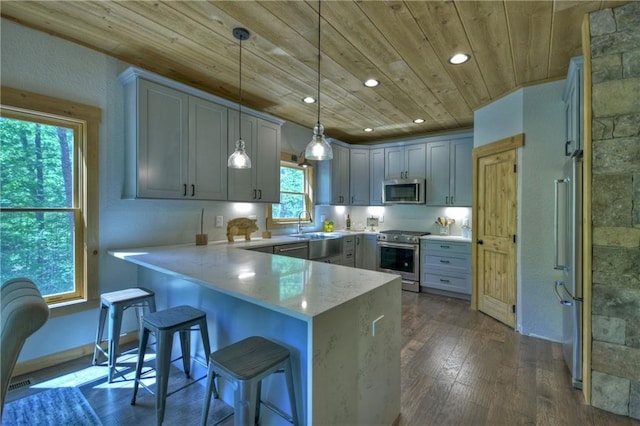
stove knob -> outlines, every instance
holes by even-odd
[[[392,237],[394,238],[393,239],[396,241],[397,241],[399,237],[396,235]]]

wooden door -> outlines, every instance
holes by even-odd
[[[515,328],[516,272],[516,240],[517,182],[517,149],[512,145],[514,137],[497,143],[496,148],[505,147],[510,148],[496,152],[486,146],[484,152],[474,153],[476,171],[474,217],[475,240],[474,261],[474,305],[481,311],[510,326]]]

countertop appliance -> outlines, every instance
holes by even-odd
[[[392,180],[385,180],[382,184],[382,198],[383,204],[425,204],[425,193],[426,179],[394,179]]]
[[[402,289],[415,292],[420,292],[420,236],[429,235],[431,232],[415,231],[387,230],[389,231],[381,231],[377,236],[376,263],[378,271],[394,273],[401,275],[402,279]]]
[[[578,151],[565,163],[563,177],[555,180],[555,207],[554,228],[555,250],[554,268],[563,271],[563,280],[555,281],[554,290],[559,303],[563,306],[563,347],[564,357],[571,373],[573,386],[582,389],[582,340],[583,306],[582,253],[582,152]]]

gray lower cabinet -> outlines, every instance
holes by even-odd
[[[376,255],[377,239],[376,234],[360,234],[356,236],[356,249],[355,266],[362,269],[373,270],[377,270],[376,259]]]
[[[462,241],[432,240],[426,239],[421,241],[421,276],[420,285],[427,291],[433,289],[459,295],[464,298],[468,298],[471,294],[471,243]]]
[[[339,263],[345,266],[356,267],[355,263],[356,255],[355,251],[356,247],[355,243],[356,239],[355,235],[342,236],[342,262]]]

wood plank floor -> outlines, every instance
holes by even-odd
[[[400,425],[628,425],[639,426],[639,422],[585,405],[580,391],[572,389],[568,370],[563,361],[560,344],[521,335],[487,316],[469,309],[469,302],[434,295],[403,292],[403,333]],[[135,424],[141,426],[155,424],[153,398],[142,389],[136,407],[130,406],[131,391],[130,383],[105,386],[105,370],[95,382],[83,382],[82,375],[89,375],[90,358],[86,357],[62,365],[29,374],[16,380],[28,377],[39,383],[49,380],[71,380],[84,384],[81,389],[105,426]],[[165,424],[198,424],[204,393],[204,380],[168,398]],[[8,401],[33,393],[36,389],[23,388],[9,393]],[[216,402],[217,413],[229,409],[224,403]],[[177,369],[169,384],[182,380]]]

